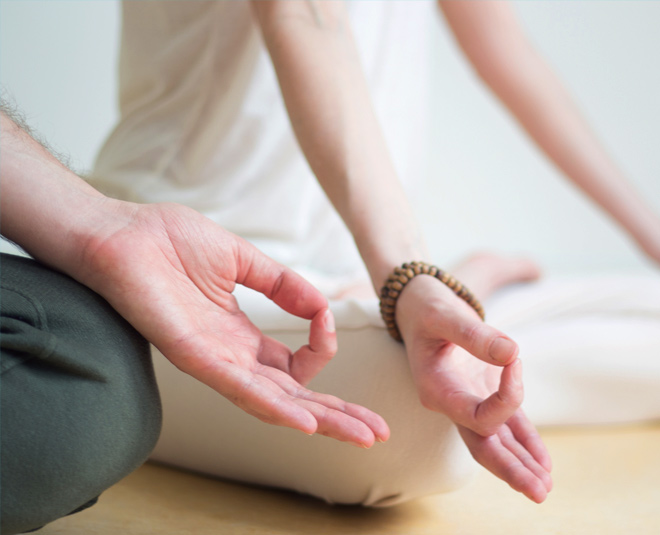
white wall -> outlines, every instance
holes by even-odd
[[[425,227],[437,257],[455,257],[475,247],[487,247],[514,252],[529,253],[554,272],[594,270],[641,270],[649,265],[616,227],[569,185],[526,138],[512,120],[469,70],[443,25],[437,41],[438,56],[434,85],[435,150],[428,187],[432,201],[423,208]],[[530,38],[571,90],[599,137],[628,177],[660,213],[660,1],[522,1],[515,5]]]
[[[439,21],[435,60],[433,152],[428,183],[429,193],[419,211],[437,261],[443,265],[478,246],[534,255],[551,271],[600,270],[643,270],[649,267],[619,230],[562,180],[556,170],[532,147],[509,117],[476,80],[457,51],[444,25]],[[634,184],[660,213],[660,1],[528,1],[515,3],[528,34],[570,88],[601,139]],[[2,0],[0,4],[0,82],[26,113],[31,124],[59,150],[70,154],[77,170],[87,169],[115,116],[115,75],[119,29],[119,5],[113,0],[64,1]]]
[[[5,94],[15,101],[32,126],[57,150],[69,154],[78,172],[90,168],[95,154],[115,119],[115,78],[119,36],[119,3],[113,0],[0,0],[0,80]]]

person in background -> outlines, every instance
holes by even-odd
[[[110,196],[139,203],[182,202],[311,280],[331,301],[338,325],[339,352],[313,385],[371,408],[386,418],[393,437],[364,456],[327,441],[310,441],[253,423],[165,364],[160,356],[155,361],[166,413],[163,433],[152,457],[160,461],[222,477],[297,490],[332,502],[387,505],[456,487],[466,480],[462,453],[467,449],[478,462],[535,501],[542,502],[551,486],[549,455],[519,405],[523,395],[516,337],[482,322],[475,310],[440,279],[414,275],[387,314],[406,345],[382,345],[382,323],[373,319],[381,289],[396,266],[415,261],[434,264],[407,196],[416,189],[427,135],[429,20],[439,8],[474,69],[566,176],[611,214],[654,261],[660,260],[660,219],[635,193],[586,125],[563,88],[526,39],[509,4],[502,2],[382,2],[258,1],[254,2],[123,2],[119,75],[120,116],[97,157],[89,182]],[[503,286],[538,278],[540,269],[531,261],[481,253],[449,271],[483,301]],[[619,295],[625,288],[648,317],[658,282],[635,291],[626,279],[611,285],[577,285],[584,293],[555,288],[533,298],[534,303],[557,303],[557,310],[544,310],[540,320],[554,327],[553,316],[576,320],[575,307],[591,294]],[[254,317],[269,306],[240,288],[234,293],[244,310]],[[538,315],[509,302],[509,317],[523,318],[506,326],[512,333]],[[297,346],[300,339],[282,334],[296,329],[284,321],[268,326],[272,334]],[[613,359],[621,345],[604,342],[600,328],[579,337],[609,346]],[[593,300],[578,313],[591,315],[603,302],[620,301],[619,316],[630,299]],[[341,304],[362,298],[362,315],[355,317]],[[565,351],[556,340],[582,344],[573,337],[553,336],[556,361]],[[437,232],[457,232],[461,222],[441,221]],[[632,335],[645,340],[641,355],[654,350],[657,339]],[[357,336],[349,333],[362,325],[380,327]],[[488,317],[492,325],[505,326],[500,312]],[[402,459],[418,458],[413,468]],[[399,366],[407,359],[410,375]]]

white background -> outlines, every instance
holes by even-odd
[[[433,68],[434,75],[432,112],[434,123],[427,190],[418,210],[437,262],[448,262],[478,247],[532,255],[550,272],[645,271],[651,266],[613,224],[561,178],[560,174],[543,158],[471,72],[455,46],[443,22],[438,17]],[[660,1],[538,1],[516,2],[516,8],[528,35],[567,85],[603,143],[644,197],[660,212]],[[120,26],[118,2],[107,0],[0,0],[0,80],[4,91],[18,103],[32,124],[57,150],[69,154],[78,171],[90,169],[95,154],[116,117],[115,76]]]

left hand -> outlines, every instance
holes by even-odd
[[[349,403],[332,396],[311,391],[303,387],[331,359],[337,348],[332,315],[322,294],[297,274],[269,258],[243,239],[225,230],[193,210],[175,204],[139,205],[106,200],[102,207],[115,206],[122,216],[109,221],[86,245],[73,275],[100,294],[177,367],[212,388],[250,414],[267,423],[294,428],[309,434],[317,433],[368,448],[377,440],[384,441],[389,437],[389,429],[381,417],[363,407]],[[311,320],[309,344],[293,352],[283,344],[263,334],[240,309],[232,293],[236,284],[241,284],[263,293],[287,312]]]
[[[473,456],[480,464],[537,503],[543,502],[552,487],[550,457],[540,437],[520,408],[523,397],[522,372],[516,344],[502,333],[482,322],[475,312],[450,289],[432,277],[419,275],[407,284],[400,296],[397,305],[397,323],[404,339],[413,377],[422,403],[429,409],[443,413],[456,423],[464,441]]]

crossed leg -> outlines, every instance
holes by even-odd
[[[384,416],[393,432],[389,441],[366,451],[319,436],[309,437],[288,429],[267,426],[247,415],[214,392],[177,371],[163,358],[154,358],[164,406],[164,428],[153,459],[222,477],[294,490],[337,503],[356,503],[372,506],[387,506],[420,496],[457,489],[470,479],[476,467],[454,425],[444,416],[421,407],[402,346],[388,338],[378,317],[376,299],[362,300],[348,299],[333,303],[339,343],[339,352],[309,387],[365,406]],[[660,282],[655,277],[631,290],[631,280],[624,278],[571,283],[553,282],[502,287],[538,278],[538,267],[526,260],[512,260],[484,254],[476,255],[452,271],[485,302],[491,322],[519,342],[527,377],[526,388],[533,401],[531,415],[545,415],[545,422],[555,423],[569,413],[556,410],[564,393],[560,391],[561,366],[546,374],[553,362],[566,362],[562,355],[579,340],[582,348],[589,345],[592,355],[581,352],[580,357],[594,365],[593,351],[606,345],[611,354],[620,354],[630,346],[631,336],[635,338],[638,360],[648,361],[660,346]],[[246,292],[238,297],[243,309],[265,333],[295,348],[307,342],[307,323],[290,317],[259,296]],[[627,309],[636,318],[644,317],[632,335],[609,336],[622,329],[600,329],[596,326],[604,311],[611,325],[625,323],[622,313]],[[540,400],[533,395],[536,391],[555,394]],[[596,323],[587,331],[580,331],[585,321]],[[562,336],[566,329],[575,331],[573,337]],[[597,343],[586,344],[585,338],[597,339]],[[633,417],[634,410],[627,410],[627,418]],[[628,296],[622,306],[621,296]],[[573,395],[573,415],[576,408]]]

